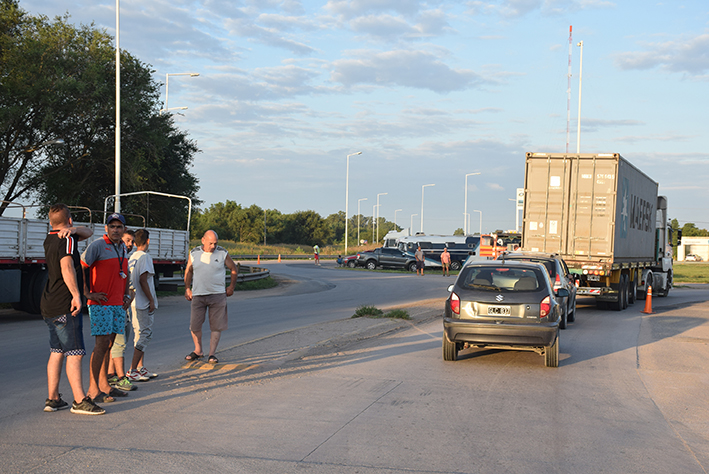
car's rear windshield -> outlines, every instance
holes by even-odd
[[[540,270],[531,268],[518,268],[502,266],[497,267],[489,266],[483,266],[479,267],[474,266],[464,268],[459,276],[458,283],[460,287],[485,291],[507,291],[511,292],[530,291],[538,291],[544,284],[544,276]]]
[[[551,278],[555,280],[556,274],[556,267],[555,262],[547,259],[540,259],[532,257],[515,256],[509,257],[505,257],[505,260],[524,261],[543,264],[546,268]]]

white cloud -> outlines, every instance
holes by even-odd
[[[709,34],[702,34],[692,38],[681,40],[669,41],[661,43],[648,43],[644,44],[646,51],[620,53],[615,56],[616,65],[620,68],[626,70],[646,70],[658,67],[668,72],[681,72],[694,76],[701,77],[709,71]]]
[[[332,80],[350,87],[365,84],[381,86],[402,86],[430,90],[441,93],[468,89],[489,82],[474,71],[466,69],[452,69],[432,53],[424,51],[400,50],[382,52],[369,50],[358,50],[350,53],[358,58],[350,59],[341,59],[333,62]]]

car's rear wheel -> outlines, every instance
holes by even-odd
[[[377,266],[376,262],[373,260],[371,260],[366,263],[366,268],[370,270],[375,270]]]
[[[347,263],[347,264],[349,268],[355,268],[356,264],[355,261],[352,260]]]
[[[544,356],[545,356],[545,367],[558,367],[559,363],[559,334],[557,330],[557,334],[554,342],[551,346],[546,348]]]
[[[444,330],[442,338],[443,359],[446,361],[456,361],[458,354],[458,347],[457,343],[449,341],[446,334]]]
[[[559,327],[561,329],[566,329],[567,325],[568,315],[568,308],[567,308],[562,311],[562,315],[560,320]]]
[[[417,270],[416,262],[412,262],[408,264],[408,267],[409,271],[414,272],[418,271]]]
[[[451,261],[450,266],[450,270],[455,271],[456,271],[460,270],[461,266],[461,263],[457,261],[453,260],[455,261]]]
[[[576,303],[575,298],[571,309],[567,308],[567,321],[569,322],[573,322],[575,321],[576,307]],[[571,299],[571,297],[569,297],[569,302]]]

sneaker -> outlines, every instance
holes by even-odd
[[[108,377],[108,381],[109,385],[114,386],[118,383],[120,379],[117,377],[118,376],[114,374]]]
[[[159,374],[150,372],[144,367],[140,367],[138,370],[138,371],[141,375],[149,377],[150,379],[155,378],[157,378]]]
[[[126,378],[131,382],[145,381],[149,380],[149,377],[141,375],[138,371],[134,370],[130,370],[126,375]]]
[[[59,399],[57,400],[46,399],[45,403],[44,412],[53,412],[58,410],[65,409],[69,407],[68,403],[61,399],[61,394],[59,394]]]
[[[111,384],[112,387],[126,392],[138,389],[128,380],[129,379],[125,376],[118,379],[116,383]]]
[[[105,409],[102,408],[95,404],[89,396],[86,396],[81,403],[76,403],[75,401],[72,403],[71,412],[76,414],[95,415],[101,415],[105,414]]]

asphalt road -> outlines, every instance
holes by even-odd
[[[128,399],[105,405],[109,413],[98,418],[40,411],[45,395],[46,330],[39,321],[0,321],[2,347],[17,350],[0,369],[4,387],[0,409],[2,472],[95,472],[103,468],[128,472],[312,472],[317,473],[444,472],[465,473],[532,472],[705,473],[709,464],[709,369],[709,291],[705,287],[674,289],[668,298],[654,298],[654,315],[642,314],[640,302],[623,312],[598,311],[582,299],[576,322],[560,334],[560,368],[544,368],[543,357],[531,352],[470,350],[456,363],[441,360],[440,301],[410,307],[414,322],[346,319],[357,305],[397,306],[415,300],[443,299],[448,280],[432,273],[424,278],[286,265],[273,272],[305,279],[303,283],[287,285],[269,296],[245,295],[229,303],[238,310],[228,339],[224,333],[219,368],[178,361],[189,349],[184,304],[176,298],[162,305],[157,313],[166,313],[157,330],[153,369],[161,372],[160,378],[142,384]],[[161,342],[173,325],[172,344]],[[276,326],[286,332],[274,336]],[[26,359],[37,359],[31,368]]]

